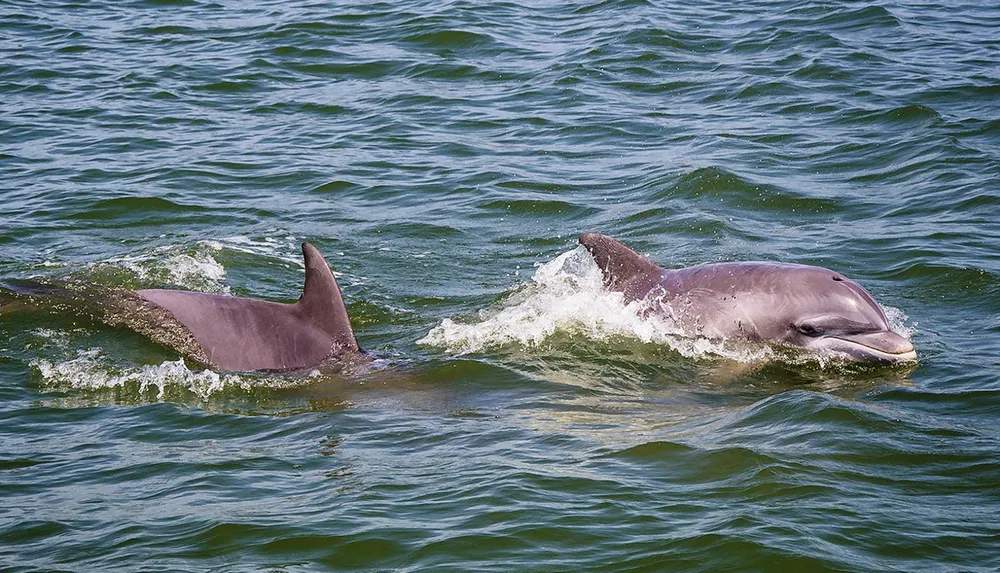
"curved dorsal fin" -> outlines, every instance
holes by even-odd
[[[628,298],[643,298],[664,270],[648,259],[616,240],[598,233],[585,233],[579,237],[579,242],[590,252],[603,274],[605,287],[613,291],[625,292]]]
[[[345,350],[358,350],[358,345],[356,341],[339,287],[334,276],[324,258],[314,246],[307,242],[302,245],[305,267],[305,282],[303,292],[297,304],[312,321],[334,339],[335,343]]]

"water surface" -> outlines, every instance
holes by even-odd
[[[313,241],[337,272],[360,343],[381,357],[375,368],[350,378],[287,378],[207,372],[138,336],[51,310],[16,309],[0,315],[0,563],[12,571],[445,571],[994,571],[1000,568],[1000,218],[1000,9],[976,3],[755,2],[385,3],[147,1],[0,2],[0,280],[72,278],[110,287],[181,288],[293,301],[301,289],[300,241]],[[865,284],[914,342],[921,360],[914,368],[852,367],[820,361],[761,360],[756,351],[653,336],[640,321],[608,312],[574,244],[584,230],[613,235],[666,266],[753,258],[829,266]]]

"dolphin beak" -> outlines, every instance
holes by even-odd
[[[855,358],[866,360],[876,360],[884,362],[906,362],[915,361],[917,357],[914,347],[910,341],[897,333],[890,331],[878,331],[875,332],[845,335],[828,337],[828,347],[832,350],[845,353]]]

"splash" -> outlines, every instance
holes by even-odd
[[[223,294],[229,294],[229,287],[224,284],[226,269],[214,256],[222,248],[206,241],[188,245],[167,245],[156,247],[140,253],[115,257],[92,263],[70,273],[73,280],[101,284],[115,284],[128,287],[169,285],[180,288]],[[42,267],[64,267],[69,265],[45,261]]]
[[[225,282],[227,272],[224,266],[216,258],[221,251],[232,251],[281,260],[291,266],[303,267],[303,262],[296,246],[296,238],[279,229],[273,229],[265,237],[257,238],[241,235],[209,240],[203,240],[192,243],[163,245],[135,254],[126,255],[88,264],[83,268],[70,273],[77,279],[102,284],[116,284],[133,288],[139,286],[176,288],[221,294],[231,294],[231,289]],[[56,261],[46,260],[40,264],[40,268],[65,268],[74,266]]]
[[[417,343],[438,347],[450,353],[461,354],[481,352],[493,348],[514,345],[537,348],[556,333],[564,333],[602,342],[619,341],[623,339],[666,346],[688,358],[721,356],[742,362],[752,362],[769,359],[774,351],[766,345],[741,344],[684,336],[681,329],[662,316],[641,312],[642,300],[625,304],[622,293],[609,292],[603,286],[602,273],[587,250],[581,246],[538,266],[530,282],[520,287],[503,302],[501,308],[480,310],[476,321],[462,323],[446,318]]]
[[[199,249],[192,252],[178,252],[178,247],[172,246],[157,247],[147,254],[108,260],[107,264],[118,265],[133,272],[139,281],[148,282],[167,283],[187,288],[212,292],[229,293],[229,287],[223,284],[226,274],[225,268],[206,249]]]
[[[52,389],[68,387],[77,390],[95,391],[117,389],[145,397],[152,395],[158,400],[163,401],[169,393],[180,391],[192,392],[201,401],[225,390],[238,389],[244,391],[263,386],[274,388],[300,385],[301,381],[217,373],[210,370],[191,370],[181,359],[163,362],[157,365],[119,367],[103,354],[99,347],[78,351],[75,357],[55,362],[43,359],[35,359],[29,364],[40,374],[44,386]]]
[[[908,316],[900,309],[894,307],[884,306],[880,305],[886,316],[889,327],[892,331],[909,340],[911,339],[913,334],[917,332],[916,323],[907,324]]]

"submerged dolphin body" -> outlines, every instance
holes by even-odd
[[[892,331],[883,310],[863,287],[836,272],[823,268],[803,265],[765,262],[714,263],[673,270],[661,268],[618,241],[598,233],[586,233],[578,241],[590,252],[603,274],[605,287],[612,291],[624,293],[625,303],[647,300],[651,309],[667,316],[686,334],[714,339],[734,339],[779,344],[821,353],[829,352],[856,360],[903,362],[916,360],[915,349],[907,339]]]
[[[305,263],[305,284],[300,298],[293,304],[198,292],[155,289],[132,291],[71,282],[64,284],[31,283],[19,284],[0,283],[0,314],[38,307],[76,314],[135,331],[205,366],[222,371],[255,371],[292,372],[312,369],[337,370],[350,363],[369,362],[370,358],[357,344],[339,287],[327,263],[315,247],[306,242],[302,246]]]
[[[333,274],[319,251],[309,243],[303,243],[302,247],[305,263],[305,284],[300,300],[291,304],[197,292],[155,289],[134,291],[142,305],[154,313],[160,310],[186,330],[195,339],[178,342],[165,341],[167,345],[215,369],[227,371],[293,371],[313,368],[361,353],[353,332],[341,293]],[[165,342],[147,327],[136,329],[160,342]]]

